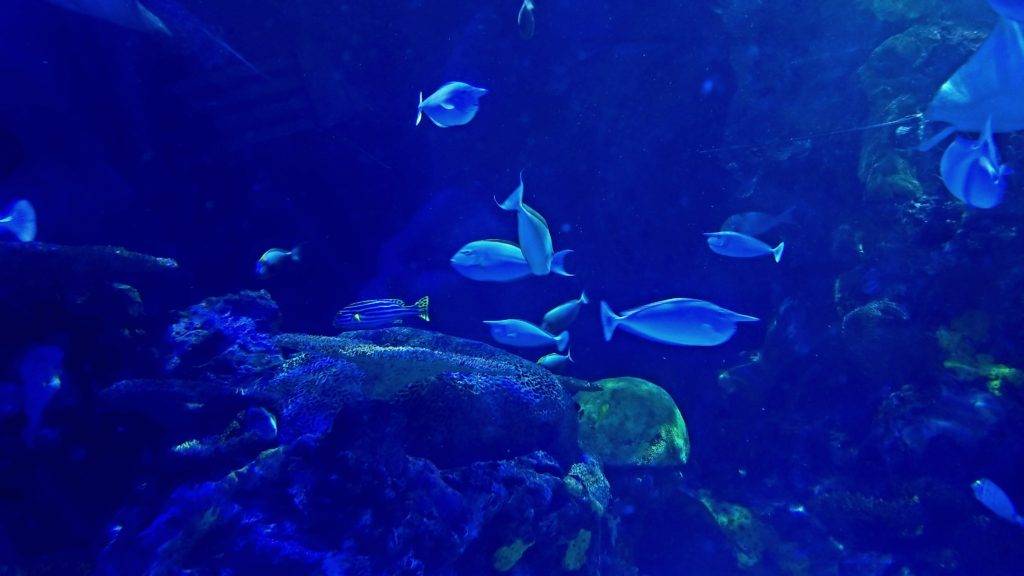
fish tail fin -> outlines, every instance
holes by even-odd
[[[429,296],[425,296],[419,300],[414,304],[418,312],[419,317],[425,321],[430,323],[429,308]]]
[[[22,242],[30,242],[34,240],[36,235],[37,230],[36,215],[32,204],[26,200],[20,200],[15,203],[9,216],[5,219],[4,226]]]
[[[785,242],[780,242],[772,251],[773,256],[776,263],[780,262],[782,258],[785,245]]]
[[[503,210],[510,211],[519,211],[523,204],[524,184],[523,175],[524,171],[521,171],[520,176],[520,181],[519,185],[505,201],[497,203]]]
[[[417,115],[415,125],[418,126],[421,124],[423,117],[422,105],[423,103],[423,94],[422,90],[419,94],[419,101],[417,109]]]
[[[571,353],[571,348],[569,348],[567,352],[567,358],[569,362],[575,363],[575,359],[573,357]]]
[[[949,126],[931,138],[920,144],[917,149],[920,152],[927,152],[939,144],[948,137],[956,132],[956,128],[953,126]]]
[[[590,303],[588,302],[590,302],[588,297],[585,292],[586,291],[582,291],[579,300],[580,303],[585,305]]]
[[[301,245],[294,247],[290,252],[290,256],[293,261],[297,263],[301,262],[302,256],[303,251]]]
[[[565,331],[555,337],[557,348],[559,352],[564,352],[568,348],[570,336],[569,331]]]
[[[600,302],[601,311],[600,309],[604,339],[607,341],[611,340],[615,330],[622,319],[622,317],[617,315],[605,301]]]
[[[565,267],[565,263],[566,257],[573,253],[575,251],[571,250],[565,250],[558,252],[553,255],[551,266],[551,271],[559,276],[571,277],[575,275],[568,272]]]
[[[169,37],[173,36],[171,32],[162,21],[162,20],[140,3],[136,3],[143,22],[147,28]]]

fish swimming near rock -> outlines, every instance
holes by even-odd
[[[973,207],[985,209],[993,208],[1002,202],[1007,186],[1007,178],[1013,171],[1001,162],[992,132],[991,123],[988,123],[979,140],[973,140],[959,136],[952,142],[943,155],[940,166],[940,173],[947,188],[956,198]]]
[[[261,278],[267,278],[279,272],[286,266],[297,263],[301,261],[301,249],[297,247],[289,251],[277,248],[273,248],[266,251],[259,259],[256,266],[256,273]]]
[[[524,0],[517,17],[517,22],[521,36],[525,39],[531,39],[535,32],[535,19],[534,12],[535,8],[533,0]]]
[[[425,114],[435,125],[443,128],[464,125],[470,122],[475,116],[479,109],[479,99],[488,93],[487,89],[475,87],[463,82],[449,82],[425,99],[421,91],[417,111],[416,126],[420,124]]]
[[[1024,59],[1024,33],[1019,22],[1001,17],[994,30],[974,55],[943,84],[928,107],[925,117],[928,121],[945,123],[952,125],[919,146],[919,150],[929,150],[954,132],[983,132],[990,119],[994,133],[1012,132],[1024,129],[1024,106],[1019,105],[1024,99]]]
[[[684,298],[676,298],[657,302],[627,311],[620,315],[616,314],[606,302],[601,302],[601,319],[605,341],[610,341],[616,329],[621,326],[623,330],[652,341],[678,346],[716,346],[729,340],[735,334],[737,322],[758,322],[758,318],[733,312],[712,303],[700,300]]]
[[[544,315],[541,328],[552,333],[559,333],[565,330],[578,318],[581,308],[590,302],[584,291],[580,297],[560,305],[554,308]]]
[[[525,257],[531,271],[535,275],[545,275],[550,272],[553,258],[553,242],[547,222],[538,212],[523,202],[524,188],[523,172],[520,172],[520,184],[507,199],[498,205],[504,210],[517,212],[518,232],[519,245]]]
[[[490,328],[491,335],[497,342],[510,346],[528,348],[533,347],[556,346],[559,352],[565,351],[569,343],[569,332],[563,332],[556,336],[546,331],[541,328],[523,320],[509,319],[510,320],[488,321],[483,322]]]
[[[996,484],[993,481],[986,478],[982,478],[973,482],[971,488],[977,500],[998,517],[1018,525],[1024,527],[1024,517],[1017,513],[1014,505],[1005,492]]]
[[[60,347],[45,346],[35,346],[27,350],[21,361],[19,369],[24,393],[24,411],[26,418],[26,425],[22,435],[31,446],[43,428],[43,417],[46,408],[62,386],[61,377],[64,353]]]
[[[551,353],[540,358],[537,362],[539,365],[544,367],[553,372],[561,372],[571,363],[575,362],[571,354],[571,350],[566,354],[564,355],[556,353]]]
[[[145,32],[151,32],[171,36],[171,32],[157,16],[136,0],[47,0],[51,3],[66,9],[107,21],[120,26]]]
[[[501,240],[483,240],[467,243],[451,258],[450,263],[459,274],[472,280],[487,282],[510,282],[534,275],[533,274],[522,251],[517,244]],[[566,271],[565,260],[574,251],[566,250],[553,254],[550,272],[557,275],[569,277],[574,275]]]
[[[0,217],[0,230],[6,230],[23,242],[30,242],[35,239],[37,232],[37,223],[35,210],[30,202],[26,200],[18,200],[12,207],[10,211],[6,216]]]
[[[335,327],[344,331],[374,329],[401,323],[406,318],[418,317],[425,321],[430,322],[429,309],[429,297],[425,296],[412,305],[406,305],[402,300],[394,299],[367,300],[354,303],[347,306],[337,313],[334,323]]]
[[[774,248],[756,238],[735,232],[715,232],[705,234],[709,248],[714,252],[721,255],[738,258],[750,258],[771,255],[778,264],[781,260],[786,243],[781,242]]]
[[[989,3],[993,10],[1008,19],[1020,22],[1024,22],[1024,3],[1020,0],[989,0]]]
[[[791,207],[778,215],[774,215],[757,211],[734,214],[728,217],[721,226],[720,231],[730,231],[756,237],[766,233],[781,225],[793,223],[792,215],[796,207]]]

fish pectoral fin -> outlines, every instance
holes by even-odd
[[[454,105],[448,102],[441,102],[440,105],[443,109],[447,110],[451,110],[456,109]]]

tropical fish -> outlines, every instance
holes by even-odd
[[[297,247],[289,251],[277,248],[273,248],[265,252],[258,261],[256,267],[256,273],[261,278],[267,278],[279,272],[286,266],[300,262],[301,254],[301,248]]]
[[[0,230],[5,230],[11,233],[23,242],[30,242],[35,239],[37,230],[36,215],[32,204],[26,200],[18,200],[12,207],[10,213],[6,216],[0,218]]]
[[[706,301],[683,298],[676,298],[653,303],[627,311],[621,315],[615,314],[606,302],[601,302],[601,318],[605,340],[610,341],[616,329],[620,326],[625,330],[646,339],[666,344],[688,346],[716,346],[729,340],[736,331],[736,322],[757,322],[757,318],[736,313]]]
[[[920,146],[922,150],[930,149],[954,132],[982,132],[991,118],[992,130],[997,133],[1013,132],[1024,129],[1024,106],[1019,105],[1024,99],[1024,74],[1019,73],[1024,67],[1024,36],[1020,23],[1001,17],[995,28],[986,41],[973,56],[944,83],[931,102],[925,116],[928,121],[941,122],[952,125]]]
[[[492,337],[499,343],[516,347],[531,347],[556,346],[559,352],[565,351],[569,342],[569,332],[563,332],[556,336],[530,323],[523,320],[510,319],[497,321],[484,321],[489,326]]]
[[[1007,187],[1007,176],[1012,172],[1008,166],[1002,164],[992,134],[990,122],[978,141],[962,137],[958,137],[952,142],[943,155],[940,166],[940,172],[947,189],[957,198],[968,205],[984,209],[992,208],[1001,203]]]
[[[533,38],[535,30],[534,4],[532,0],[524,0],[519,12],[517,20],[521,36],[525,39]]]
[[[794,208],[792,207],[777,216],[762,212],[749,212],[734,214],[727,218],[720,228],[721,231],[730,231],[756,237],[768,232],[781,224],[793,224],[792,215]]]
[[[567,354],[563,355],[556,353],[551,353],[540,358],[537,362],[540,365],[554,372],[560,372],[567,367],[569,363],[574,362],[570,350]]]
[[[424,113],[436,125],[443,128],[464,125],[470,122],[475,116],[479,108],[479,98],[488,93],[486,89],[474,87],[462,82],[448,82],[425,100],[421,91],[416,121],[417,126],[421,123]]]
[[[714,233],[705,233],[708,245],[713,252],[726,256],[740,258],[748,258],[772,255],[777,263],[782,257],[785,243],[781,242],[774,248],[756,238],[735,232],[716,232]]]
[[[1024,20],[1024,3],[1020,0],[989,0],[989,3],[994,11],[1007,18],[1019,22]]]
[[[472,280],[490,282],[510,282],[533,275],[520,248],[513,243],[500,240],[482,240],[472,242],[462,247],[450,260],[454,269],[462,275]],[[573,250],[565,250],[552,255],[551,273],[563,276],[573,276],[565,270],[565,259]]]
[[[983,478],[972,483],[972,490],[977,500],[997,516],[1005,520],[1024,526],[1024,518],[1016,512],[1015,508],[1011,500],[1002,489],[991,480]]]
[[[48,0],[53,4],[69,10],[107,21],[123,27],[146,32],[154,32],[170,36],[171,32],[158,17],[136,0]]]
[[[524,187],[523,174],[521,171],[519,185],[507,199],[498,206],[507,211],[516,211],[518,220],[518,235],[519,245],[525,257],[531,271],[535,275],[545,275],[550,272],[553,258],[553,244],[548,225],[545,219],[537,212],[523,202]]]
[[[406,305],[402,300],[394,299],[370,300],[362,301],[351,304],[338,312],[334,322],[335,327],[342,330],[358,330],[371,329],[401,323],[405,318],[418,317],[429,323],[429,297],[425,296],[412,305]]]
[[[541,328],[552,333],[558,333],[564,331],[576,320],[583,305],[589,304],[589,300],[584,291],[579,298],[560,305],[551,310],[544,315]]]

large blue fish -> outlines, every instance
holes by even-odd
[[[501,240],[481,240],[466,244],[451,258],[450,262],[454,269],[462,275],[472,280],[488,282],[510,282],[533,275],[522,251],[516,244]],[[573,276],[565,269],[565,259],[573,250],[564,250],[553,255],[550,272],[562,276]]]
[[[527,348],[532,347],[556,346],[559,352],[565,351],[569,343],[569,332],[563,332],[556,336],[528,322],[522,320],[510,319],[511,320],[485,321],[489,328],[492,336],[497,342],[510,346]]]
[[[31,203],[25,200],[18,200],[13,206],[10,211],[6,216],[0,217],[0,230],[5,230],[13,235],[23,242],[30,242],[35,239],[37,230],[36,214]]]
[[[738,258],[750,258],[771,255],[778,264],[781,260],[785,246],[785,242],[780,242],[774,249],[759,239],[736,232],[723,232],[705,233],[709,248],[714,252],[721,255]]]
[[[487,89],[474,87],[463,82],[449,82],[425,99],[421,92],[417,111],[416,126],[420,124],[424,114],[436,125],[443,128],[464,125],[470,122],[478,112],[480,98],[488,93]]]
[[[1024,527],[1024,517],[1017,513],[1014,505],[1010,499],[1002,489],[992,481],[986,478],[982,478],[972,483],[972,490],[977,500],[997,516],[1005,520],[1019,525]]]
[[[1009,19],[1017,21],[1024,21],[1024,1],[1020,0],[989,0],[989,3],[994,10],[1001,15]]]
[[[53,4],[72,11],[84,14],[116,24],[120,26],[146,32],[154,32],[170,36],[171,33],[161,20],[136,0],[48,0]]]
[[[520,184],[507,199],[498,205],[504,210],[517,212],[518,234],[519,245],[533,274],[538,275],[545,275],[550,272],[554,253],[552,240],[547,222],[541,215],[523,202],[524,188],[523,172],[520,172]]]
[[[425,296],[412,305],[407,305],[401,300],[395,299],[369,300],[353,303],[338,312],[334,323],[335,327],[344,331],[351,330],[361,330],[379,328],[400,323],[406,318],[418,317],[425,321],[429,322],[429,297]]]
[[[1001,203],[1007,187],[1007,176],[1012,172],[1007,166],[1002,164],[993,137],[991,124],[987,124],[981,138],[977,141],[959,136],[949,146],[943,155],[940,167],[941,176],[948,190],[957,198],[968,205],[984,209],[992,208]]]
[[[601,318],[605,340],[609,342],[618,327],[648,340],[667,344],[685,346],[716,346],[729,340],[735,334],[737,322],[757,322],[758,318],[736,313],[706,301],[683,298],[676,298],[653,303],[617,315],[606,302],[601,302]]]

